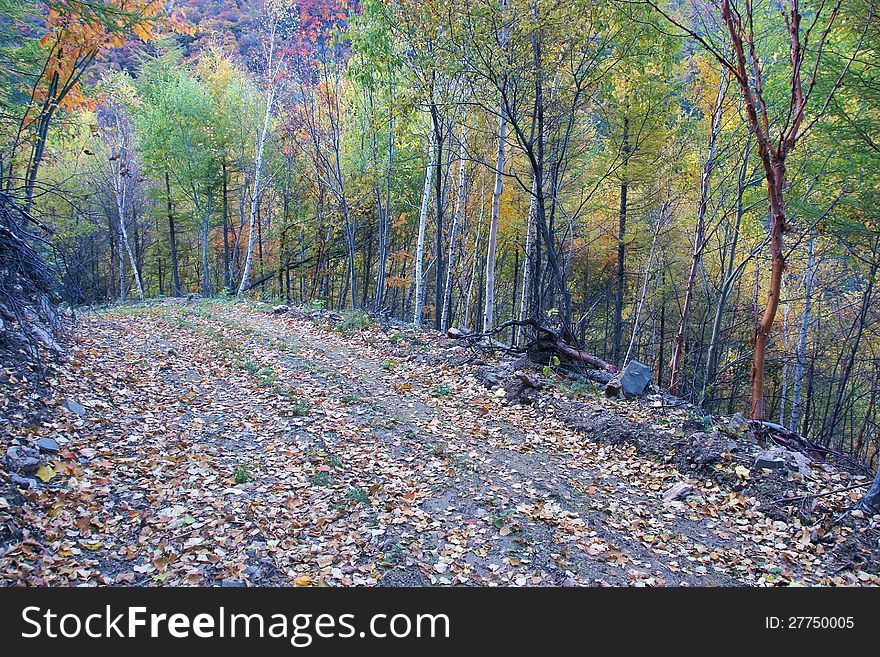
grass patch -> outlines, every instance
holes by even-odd
[[[350,487],[346,493],[346,499],[350,502],[357,504],[365,504],[369,503],[369,495],[366,491],[359,487]]]
[[[308,404],[300,400],[297,400],[290,403],[287,408],[289,414],[293,417],[303,417],[307,415],[309,410]]]
[[[236,484],[240,484],[239,485],[247,483],[253,480],[253,477],[248,466],[244,465],[239,465],[234,469],[233,474],[233,478]]]
[[[325,486],[330,484],[331,479],[330,472],[320,471],[315,474],[312,478],[311,483],[316,486]]]
[[[351,311],[344,313],[343,319],[336,325],[336,330],[347,335],[350,335],[368,328],[373,325],[373,320],[367,313]]]
[[[451,392],[451,387],[447,384],[437,384],[432,391],[431,395],[435,397],[444,397],[448,396]]]

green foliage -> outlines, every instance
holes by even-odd
[[[346,492],[346,500],[355,504],[368,504],[370,499],[368,492],[359,487],[351,487]]]
[[[290,416],[295,417],[302,417],[308,415],[309,407],[307,403],[300,400],[291,402],[286,408]]]
[[[254,480],[249,467],[250,466],[245,465],[238,465],[233,472],[233,478],[236,484],[244,484]]]
[[[547,365],[544,366],[542,371],[545,377],[549,377],[555,372],[555,368],[559,366],[561,362],[559,358],[555,355],[552,355]]]
[[[431,395],[435,397],[445,397],[451,394],[451,387],[447,384],[436,384],[432,391]]]
[[[316,486],[326,486],[330,484],[331,480],[331,476],[329,472],[325,471],[317,471],[311,480],[311,483]]]
[[[373,321],[369,314],[355,311],[350,311],[345,313],[343,319],[336,325],[336,330],[342,333],[350,335],[368,328],[373,325]]]

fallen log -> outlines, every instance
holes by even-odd
[[[536,336],[526,346],[524,350],[532,362],[544,364],[549,363],[554,355],[562,360],[580,363],[593,369],[611,373],[617,373],[617,368],[594,355],[571,345],[564,337],[563,330],[543,326],[533,319],[510,320],[487,332],[467,333],[460,329],[450,328],[445,335],[450,338],[468,341],[475,349],[497,349],[497,345],[492,345],[491,336],[502,331],[515,326],[532,328]],[[512,346],[507,351],[515,351]]]
[[[568,359],[582,362],[596,369],[603,370],[613,373],[618,371],[616,367],[589,353],[571,346],[560,340],[555,343],[554,348],[558,355],[567,357]]]
[[[536,362],[548,363],[554,355],[563,360],[581,363],[594,369],[617,373],[617,368],[594,355],[571,345],[566,340],[562,330],[541,326],[535,321],[532,325],[537,334],[535,340],[530,346],[528,352],[531,359]]]

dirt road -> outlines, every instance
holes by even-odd
[[[6,583],[221,585],[770,585],[791,583],[871,583],[854,573],[834,573],[838,565],[821,546],[813,546],[797,522],[772,521],[757,510],[753,500],[715,483],[688,479],[667,462],[641,456],[633,448],[602,445],[569,430],[552,413],[553,390],[534,408],[510,404],[474,380],[472,368],[429,363],[430,339],[412,332],[343,326],[341,332],[307,319],[276,317],[237,302],[204,302],[123,308],[83,317],[71,359],[50,382],[50,422],[16,429],[26,436],[52,438],[61,446],[51,468],[29,489],[20,486],[19,532],[11,538],[0,571]],[[683,501],[665,504],[661,493],[680,480],[692,485],[695,493]],[[83,406],[82,416],[61,406],[66,398]],[[600,412],[616,412],[597,399]]]

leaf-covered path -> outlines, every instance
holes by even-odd
[[[736,585],[877,583],[876,574],[840,570],[827,549],[810,541],[808,528],[765,517],[752,499],[712,482],[687,479],[672,464],[637,454],[633,447],[602,445],[574,432],[556,418],[546,398],[535,407],[512,405],[476,382],[469,368],[424,363],[427,335],[376,327],[341,332],[320,321],[290,317],[278,318],[240,303],[208,302],[125,307],[82,318],[71,358],[49,383],[56,408],[51,422],[21,430],[56,439],[61,447],[51,470],[40,471],[45,482],[26,490],[15,521],[27,531],[5,551],[0,572],[5,583],[224,585]],[[677,481],[688,481],[697,491],[684,502],[664,503],[662,492]],[[600,413],[627,413],[625,405],[596,398]],[[62,408],[64,398],[84,406],[83,416]]]

